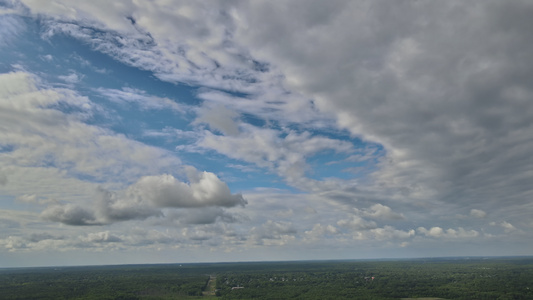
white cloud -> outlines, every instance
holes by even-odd
[[[223,242],[206,225],[230,223],[242,230],[231,241],[237,243],[249,226],[253,243],[285,246],[298,238],[323,236],[344,241],[347,236],[360,240],[408,239],[416,235],[439,239],[477,238],[480,232],[463,228],[488,216],[502,219],[511,214],[515,225],[531,221],[532,129],[532,48],[530,36],[532,5],[526,1],[477,1],[478,6],[444,2],[401,2],[337,1],[311,5],[306,1],[276,2],[165,2],[40,1],[24,0],[33,16],[39,15],[44,39],[60,33],[70,35],[119,61],[150,72],[162,80],[212,87],[199,90],[196,96],[204,101],[196,119],[218,134],[198,130],[189,132],[181,130],[145,131],[145,136],[198,143],[179,145],[176,149],[202,151],[211,150],[270,171],[307,194],[295,195],[287,191],[269,194],[257,192],[250,199],[250,224],[233,224],[238,212],[243,212],[244,197],[230,193],[228,186],[212,173],[197,172],[188,183],[177,178],[184,171],[174,154],[139,143],[105,129],[82,123],[94,111],[94,103],[70,90],[48,88],[33,75],[23,72],[2,75],[0,79],[0,140],[8,145],[0,154],[0,191],[29,203],[49,205],[40,216],[48,220],[79,225],[131,220],[147,225],[157,217],[183,229],[180,236],[165,232],[145,232],[130,238],[116,235],[123,243],[172,243],[184,238],[215,243]],[[313,180],[309,158],[327,149],[351,155],[346,161],[363,165],[365,173],[353,168],[353,180]],[[139,89],[98,89],[110,101],[133,104],[147,110],[171,109],[179,113],[190,110],[167,98],[153,97]],[[21,20],[3,13],[0,17],[0,47],[23,31]],[[362,148],[315,131],[321,129],[335,130],[344,129],[362,141]],[[105,183],[103,191],[99,207],[92,207],[87,195],[95,188],[94,177]],[[434,220],[467,213],[448,229],[430,225]],[[13,235],[2,243],[11,249],[27,247],[33,242]],[[53,108],[59,103],[68,103],[84,113],[75,116]],[[415,230],[380,224],[384,221],[407,221],[419,228]],[[508,222],[491,223],[507,233],[518,229]],[[245,123],[244,115],[264,123],[262,129]],[[37,244],[59,245],[65,241],[45,238]],[[98,233],[78,242],[81,246],[106,234]],[[79,74],[71,73],[62,79],[74,83],[80,80]],[[357,215],[339,220],[339,211]],[[300,237],[295,228],[307,230]],[[240,92],[236,96],[220,90]]]
[[[433,227],[429,229],[429,230],[423,227],[419,227],[417,230],[419,233],[429,237],[454,239],[457,238],[473,238],[479,236],[479,232],[475,230],[465,230],[464,228],[460,227],[456,229],[448,228],[450,229],[445,230],[440,227]]]
[[[268,121],[276,121],[284,126],[297,124],[299,126],[303,126],[313,128],[330,128],[334,127],[334,122],[330,117],[319,113],[310,100],[302,95],[296,94],[280,88],[281,82],[279,83],[272,83],[264,90],[260,87],[256,87],[257,90],[247,97],[241,97],[215,90],[207,89],[203,89],[199,92],[198,97],[206,102],[204,105],[213,106],[223,106],[234,111],[243,114],[247,114]]]
[[[395,212],[389,207],[378,203],[373,205],[369,208],[364,211],[364,216],[375,218],[389,220],[402,220],[406,218],[401,214]]]
[[[345,233],[355,240],[380,240],[378,241],[386,240],[388,241],[398,239],[406,239],[415,236],[415,230],[411,229],[407,230],[401,230],[397,229],[392,226],[388,225],[382,226],[384,227],[379,227],[377,223],[373,221],[369,221],[365,220],[358,216],[353,216],[349,219],[338,220],[337,225],[343,227],[349,229],[349,231]]]
[[[506,232],[508,232],[512,231],[516,229],[511,223],[504,221],[499,225],[504,228]]]
[[[122,3],[115,6],[106,6],[105,12],[96,3],[54,1],[54,6],[71,8],[67,13],[64,9],[51,9],[33,1],[24,1],[33,13],[54,18],[45,21],[47,29],[43,35],[49,37],[55,34],[63,33],[78,38],[118,60],[142,69],[153,71],[158,78],[172,82],[188,83],[234,91],[250,93],[246,98],[224,97],[222,93],[213,91],[201,92],[199,97],[218,103],[232,110],[261,116],[262,118],[277,120],[283,123],[304,123],[321,127],[333,125],[330,119],[319,114],[308,97],[300,95],[283,87],[283,74],[252,58],[238,42],[231,37],[235,23],[232,4],[221,3],[206,5],[200,2],[184,3]],[[195,12],[191,15],[204,19],[201,26],[187,14],[183,15],[180,11]],[[132,26],[132,18],[136,22]]]
[[[178,158],[162,150],[148,146],[101,128],[83,123],[77,114],[67,114],[53,107],[61,102],[85,112],[83,118],[91,113],[93,105],[88,98],[80,96],[71,90],[46,88],[33,74],[22,72],[0,74],[0,139],[3,145],[9,146],[10,151],[1,152],[0,168],[9,171],[2,189],[16,195],[17,191],[36,194],[40,197],[55,197],[55,195],[36,193],[54,187],[60,187],[65,191],[72,188],[74,194],[75,188],[86,191],[94,189],[95,185],[76,178],[84,176],[94,177],[102,181],[114,182],[119,179],[127,182],[143,175],[174,169],[181,164]],[[33,185],[29,185],[28,179],[34,180]],[[47,186],[36,185],[41,182]]]
[[[99,189],[95,201],[95,213],[102,222],[107,223],[140,219],[145,219],[149,217],[155,216],[159,217],[162,216],[161,210],[140,198],[131,198],[121,197],[122,195],[117,193],[108,191],[103,189]]]
[[[15,150],[9,153],[2,153],[7,159],[15,162],[19,165],[39,165],[43,160],[52,158],[55,166],[72,165],[73,171],[98,176],[116,173],[118,165],[130,164],[139,168],[136,172],[145,172],[153,168],[153,162],[158,166],[163,166],[163,162],[175,165],[180,161],[170,157],[162,151],[131,140],[98,127],[88,125],[80,122],[75,117],[49,107],[57,103],[65,102],[84,111],[90,110],[92,105],[88,99],[65,89],[37,89],[35,80],[30,74],[19,72],[0,75],[0,105],[2,109],[0,125],[3,131],[2,140],[8,145],[12,145]],[[159,157],[161,163],[157,162],[153,157]]]
[[[48,61],[49,62],[53,60],[55,58],[50,54],[46,54],[48,55],[44,55],[40,56],[41,59],[45,61]]]
[[[485,218],[486,216],[486,212],[482,211],[484,210],[475,209],[471,209],[470,214],[470,216],[477,218]]]
[[[231,193],[227,185],[211,172],[199,172],[191,168],[187,169],[189,180],[188,184],[179,181],[171,175],[144,175],[166,170],[184,172],[177,158],[162,150],[145,145],[101,128],[85,124],[74,115],[69,115],[53,108],[55,104],[64,102],[89,112],[93,105],[91,101],[69,90],[46,88],[33,74],[22,72],[0,74],[0,103],[2,119],[0,123],[2,142],[9,147],[9,151],[0,152],[3,179],[1,189],[5,193],[18,197],[19,201],[48,206],[43,210],[40,216],[43,220],[78,226],[107,224],[117,221],[145,219],[152,216],[162,217],[162,207],[204,207],[213,206],[228,207],[247,204],[242,195]],[[176,107],[175,103],[167,99],[151,98],[139,91],[126,89],[123,96],[140,95],[142,99],[134,98],[144,105],[157,108]],[[110,192],[103,188],[95,195],[97,184],[89,179],[97,178],[106,186],[115,189],[137,178],[137,182],[122,192]],[[234,222],[237,217],[220,210],[214,214],[215,220],[219,219],[225,222]],[[198,223],[202,219],[199,215],[195,218],[191,215],[186,223]]]
[[[231,207],[237,205],[245,205],[246,202],[240,194],[233,195],[226,184],[219,179],[215,174],[208,172],[198,172],[190,168],[189,173],[189,178],[190,184],[183,183],[175,179],[172,175],[148,176],[142,178],[128,189],[127,194],[130,198],[139,198],[143,201],[149,201],[161,207],[191,207],[216,206]]]
[[[148,3],[122,3],[111,6],[107,5],[105,10],[96,2],[87,3],[55,1],[56,7],[69,7],[68,11],[64,9],[53,9],[50,4],[45,7],[34,1],[23,1],[29,6],[32,13],[55,18],[46,22],[48,29],[42,35],[48,37],[58,33],[65,33],[92,44],[96,49],[112,56],[119,60],[139,68],[152,71],[161,79],[174,82],[200,83],[207,86],[224,87],[228,89],[247,89],[251,83],[259,80],[260,72],[251,71],[254,65],[250,58],[228,39],[225,28],[231,25],[231,20],[218,9],[198,2],[165,4],[160,2]],[[179,11],[194,11],[196,16],[205,15],[202,25]],[[94,34],[93,28],[104,31],[105,34]],[[216,75],[212,74],[212,70],[217,70]],[[222,76],[227,79],[221,81]]]
[[[92,210],[72,204],[54,204],[49,206],[41,213],[41,217],[46,220],[63,223],[69,225],[98,225],[122,221],[135,220],[141,220],[151,217],[165,217],[161,208],[209,208],[205,210],[194,210],[187,213],[181,221],[186,224],[213,223],[219,219],[225,222],[236,222],[238,217],[232,215],[221,209],[212,209],[218,207],[245,206],[247,202],[241,194],[231,194],[227,185],[218,178],[215,174],[207,172],[199,172],[189,167],[189,183],[182,182],[168,174],[143,177],[123,191],[114,192],[99,188],[96,194]]]
[[[148,110],[162,110],[169,109],[179,113],[183,113],[187,110],[187,106],[178,103],[168,98],[165,98],[149,95],[144,91],[132,88],[125,87],[121,90],[105,88],[99,88],[95,90],[108,100],[118,103],[134,103],[143,109]]]
[[[508,233],[516,230],[515,226],[510,223],[506,221],[503,221],[498,223],[496,222],[491,222],[490,225],[493,226],[499,226],[504,229],[505,232]]]
[[[249,125],[241,125],[242,134],[238,136],[221,136],[206,132],[204,138],[197,143],[201,147],[214,150],[231,158],[237,159],[256,164],[258,167],[267,168],[277,173],[284,178],[290,183],[303,188],[302,181],[306,181],[306,172],[310,170],[306,162],[307,158],[321,151],[330,149],[335,151],[348,153],[353,150],[353,145],[348,142],[320,136],[313,136],[308,132],[299,133],[292,131],[287,132],[284,137],[280,137],[283,133],[272,129],[262,129]]]
[[[339,229],[332,225],[323,225],[319,223],[318,223],[314,225],[312,229],[304,232],[304,239],[307,239],[307,241],[312,242],[317,242],[322,240],[328,236],[333,236],[339,234]]]
[[[518,99],[531,92],[529,85],[531,74],[523,64],[530,55],[533,44],[524,42],[519,36],[530,24],[527,18],[520,18],[508,25],[499,24],[506,13],[530,10],[530,5],[519,1],[502,5],[491,3],[478,7],[466,6],[461,9],[463,15],[456,14],[457,7],[448,3],[376,3],[353,1],[332,4],[328,9],[296,1],[290,5],[258,1],[237,12],[236,39],[248,46],[253,55],[282,69],[291,88],[313,98],[322,111],[336,114],[339,125],[357,135],[384,145],[388,156],[374,176],[381,188],[403,189],[407,197],[419,201],[432,197],[448,202],[466,198],[475,203],[496,202],[503,198],[520,199],[515,183],[525,192],[530,190],[529,186],[519,184],[532,162],[525,152],[532,146],[514,142],[531,140],[530,121],[533,107]],[[502,35],[494,40],[495,32],[502,32],[504,27],[516,32],[517,36]],[[521,92],[508,97],[506,91],[517,86]],[[508,153],[508,145],[513,145],[513,155],[501,154]],[[527,78],[519,83],[514,80],[515,76]],[[442,46],[450,43],[454,43],[453,49]],[[519,158],[523,163],[514,163]],[[511,43],[517,47],[508,48]]]
[[[0,240],[0,246],[1,246],[11,252],[15,251],[19,251],[27,247],[25,241],[21,237],[13,236],[8,236],[7,238],[3,239]]]
[[[36,194],[25,194],[16,198],[16,200],[23,202],[30,203],[39,203],[39,201],[37,198]]]
[[[415,230],[411,229],[406,231],[399,230],[387,225],[382,228],[375,228],[370,230],[370,231],[374,236],[375,239],[381,240],[400,239],[404,239],[412,237],[415,235]]]
[[[68,75],[64,75],[58,76],[58,78],[70,84],[74,84],[78,83],[83,79],[84,75],[81,75],[73,71],[71,71]]]

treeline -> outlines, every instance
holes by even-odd
[[[168,266],[155,266],[151,267],[141,266],[134,267],[128,266],[118,266],[114,267],[104,267],[54,268],[6,270],[0,271],[0,299],[138,299],[180,299],[192,296],[201,296],[209,278],[209,275],[202,274],[190,267]]]
[[[236,263],[165,265],[111,266],[55,268],[0,269],[0,299],[222,299],[392,299],[429,297],[447,299],[533,299],[533,258],[514,258],[510,259],[462,259],[430,260],[426,259],[393,261],[335,261]],[[216,283],[216,296],[202,296],[202,292],[207,291],[210,276]]]
[[[422,260],[408,261],[354,262],[308,265],[299,270],[295,264],[289,271],[286,265],[280,265],[278,270],[259,270],[255,272],[249,270],[233,271],[218,275],[217,284],[217,295],[224,299],[391,299],[431,297],[449,299],[533,299],[533,260],[529,259],[491,260],[448,260],[440,261]]]

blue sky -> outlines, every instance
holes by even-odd
[[[531,255],[532,204],[533,132],[531,18],[533,6],[526,1],[480,1],[475,5],[458,2],[380,2],[350,1],[318,2],[300,1],[206,2],[64,1],[0,0],[0,239],[0,267],[25,266],[222,261],[508,255]]]

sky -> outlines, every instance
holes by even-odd
[[[272,1],[0,0],[0,267],[330,259],[358,259],[463,256],[533,255],[533,16],[533,1],[307,1]]]

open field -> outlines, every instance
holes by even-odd
[[[455,299],[533,299],[533,258],[508,258],[472,259],[445,259],[385,260],[377,261],[314,261],[192,264],[101,266],[0,269],[0,289],[3,299],[416,299],[420,300]]]
[[[215,296],[216,292],[216,276],[210,275],[209,281],[208,282],[203,292],[202,291],[203,296]]]

